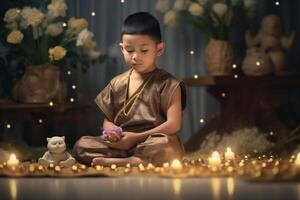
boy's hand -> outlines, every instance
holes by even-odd
[[[123,132],[123,136],[119,141],[115,142],[109,142],[107,143],[109,147],[122,150],[128,150],[138,143],[138,135],[134,133],[130,132]]]

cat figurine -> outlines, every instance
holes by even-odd
[[[73,165],[77,162],[76,161],[68,152],[66,152],[65,136],[61,137],[55,136],[54,137],[48,138],[47,139],[48,144],[47,145],[48,151],[42,156],[44,157],[39,158],[38,163],[44,166],[49,166],[50,163],[54,164],[59,165],[63,167],[68,167]]]

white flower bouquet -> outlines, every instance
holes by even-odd
[[[268,138],[266,133],[261,132],[255,127],[250,128],[245,128],[236,130],[231,133],[225,133],[221,135],[216,133],[215,131],[209,134],[201,144],[200,143],[199,149],[195,154],[209,154],[215,151],[224,152],[228,146],[235,152],[239,154],[258,153],[262,153],[274,147],[275,143],[271,142]]]
[[[256,2],[256,0],[157,0],[156,9],[157,10],[164,14],[164,23],[169,26],[175,26],[181,22],[187,22],[204,31],[205,31],[209,38],[217,39],[222,40],[228,39],[229,33],[233,24],[234,24],[234,19],[241,19],[240,17],[247,14],[251,15],[253,13]]]
[[[86,19],[82,18],[66,17],[67,5],[65,0],[46,0],[44,1],[40,1],[39,7],[30,7],[31,5],[20,8],[10,8],[5,12],[3,20],[5,24],[4,33],[1,34],[6,36],[6,42],[5,46],[12,51],[15,57],[23,59],[27,65],[36,65],[50,63],[61,66],[65,66],[70,62],[76,65],[79,62],[81,66],[86,68],[92,62],[102,61],[104,57],[100,52],[96,50],[96,43],[93,39],[93,33],[88,30],[88,23]]]

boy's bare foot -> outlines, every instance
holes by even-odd
[[[124,166],[129,163],[132,166],[138,166],[140,164],[146,164],[146,161],[138,157],[132,156],[131,157],[125,158],[110,158],[98,157],[93,159],[91,165],[92,166],[100,165],[102,166],[109,167],[113,164],[116,164],[118,166]]]

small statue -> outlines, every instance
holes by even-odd
[[[254,47],[250,47],[252,48],[248,48],[247,51],[246,57],[243,62],[242,69],[245,75],[254,76],[260,76],[270,74],[272,71],[273,64],[270,58],[267,53],[259,50],[261,49]]]
[[[55,137],[47,138],[48,143],[47,147],[49,151],[45,152],[45,153],[42,158],[41,157],[38,161],[38,163],[44,166],[49,166],[50,163],[58,165],[65,167],[71,166],[76,163],[76,160],[67,152],[66,151],[65,137],[63,136],[64,137],[53,136]]]
[[[288,64],[286,56],[283,49],[286,49],[291,47],[294,41],[295,36],[295,32],[293,32],[288,36],[282,35],[282,25],[281,20],[278,16],[274,15],[269,15],[264,17],[262,21],[260,30],[256,36],[252,37],[248,31],[246,34],[246,41],[248,48],[257,47],[261,53],[265,53],[271,59],[272,63],[273,72],[277,75],[281,75],[286,74],[287,68],[287,64]],[[251,55],[246,56],[252,56]]]

